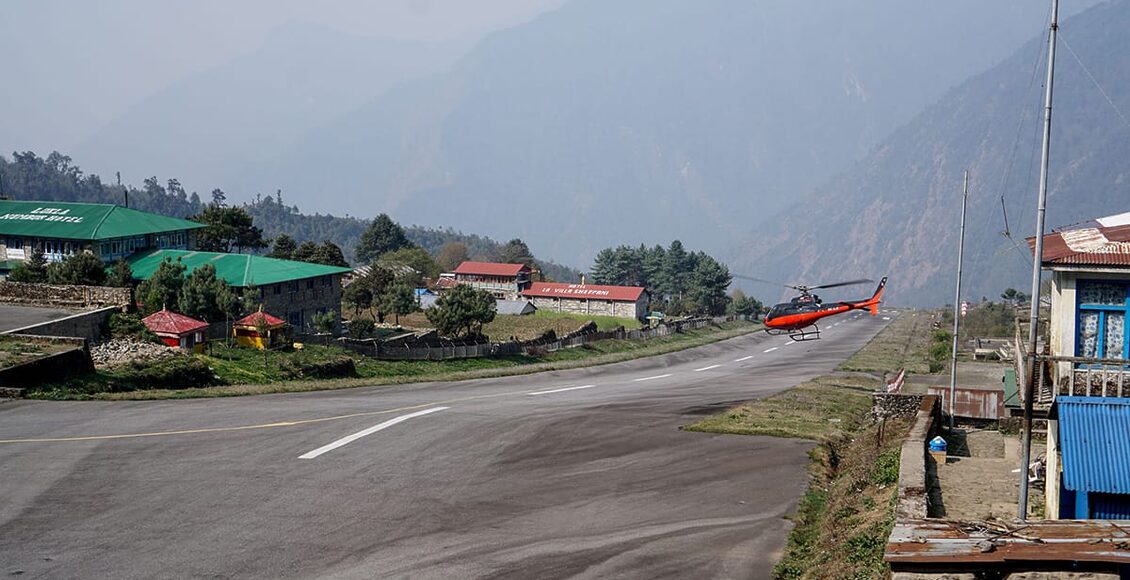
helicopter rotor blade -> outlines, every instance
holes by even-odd
[[[750,276],[731,273],[731,277],[736,278],[764,283],[793,289],[802,290],[802,286],[798,285],[792,285]]]
[[[859,284],[870,283],[874,281],[870,279],[859,279],[855,280],[821,285],[807,287],[811,290],[831,288]]]

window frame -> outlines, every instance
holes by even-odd
[[[1079,279],[1076,283],[1075,328],[1075,356],[1082,357],[1083,340],[1081,340],[1082,320],[1084,314],[1097,312],[1098,316],[1095,354],[1092,358],[1123,359],[1130,359],[1130,325],[1126,325],[1130,318],[1130,281],[1124,280],[1098,279]],[[1107,304],[1088,304],[1082,302],[1083,287],[1089,284],[1102,284],[1120,286],[1123,290],[1123,301],[1121,305]],[[1113,356],[1106,352],[1106,321],[1108,313],[1123,314],[1123,330],[1122,351]]]

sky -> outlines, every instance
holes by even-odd
[[[435,42],[480,37],[492,31],[516,25],[560,6],[565,0],[349,0],[318,2],[291,0],[195,0],[188,2],[148,0],[7,0],[0,8],[0,54],[4,54],[4,88],[0,95],[0,154],[8,155],[13,150],[32,150],[44,154],[54,150],[66,151],[147,96],[185,76],[214,67],[258,48],[273,30],[289,23],[313,23],[354,35]]]

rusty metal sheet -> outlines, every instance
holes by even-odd
[[[954,414],[958,417],[978,419],[996,420],[1005,416],[1004,395],[1003,389],[981,389],[957,387],[955,391],[954,402]],[[942,410],[946,413],[950,413],[949,394],[949,388],[945,386],[930,386],[927,394],[938,396],[942,401]]]
[[[1048,564],[1083,562],[1098,568],[1130,565],[1130,521],[1124,525],[1108,520],[1049,520],[1005,523],[999,522],[965,522],[931,519],[918,520],[902,520],[896,523],[889,540],[884,557],[894,570],[923,569],[931,567],[963,567],[988,566],[1004,568],[1030,566],[1037,562],[1046,568]]]

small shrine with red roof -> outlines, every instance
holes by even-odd
[[[163,309],[146,317],[141,322],[164,343],[169,346],[194,350],[199,352],[207,336],[208,323],[165,309]]]
[[[263,350],[284,344],[288,341],[287,328],[287,322],[266,312],[259,310],[233,323],[233,334],[238,344]]]

